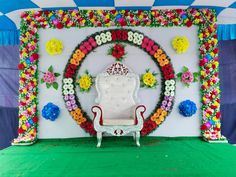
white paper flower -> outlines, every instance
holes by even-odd
[[[165,91],[164,94],[166,96],[170,96],[170,92],[169,91]]]
[[[63,90],[63,94],[66,95],[70,94],[69,93],[68,90]]]
[[[98,35],[96,35],[95,38],[96,41],[100,40],[100,36]]]
[[[165,83],[166,86],[169,86],[171,84],[170,81],[171,80],[166,80]]]
[[[100,40],[95,41],[97,42],[97,45],[101,45],[102,43],[102,41]]]
[[[174,97],[173,96],[175,95],[174,91],[171,91],[170,94],[170,96]]]
[[[64,85],[63,86],[63,90],[64,90],[68,89],[68,85],[66,84]]]
[[[138,40],[137,45],[141,45],[142,44],[142,40]]]
[[[128,39],[128,41],[132,42],[133,41],[133,37],[131,36],[129,36]]]
[[[69,94],[74,94],[74,90],[69,90]]]
[[[133,32],[131,31],[128,32],[128,37],[131,37],[129,36],[133,37]]]
[[[170,80],[170,84],[173,85],[175,84],[175,81],[174,80]]]
[[[169,86],[166,86],[165,89],[165,91],[170,91],[171,90]]]
[[[112,41],[112,37],[110,36],[106,38],[108,42],[109,41]]]
[[[106,31],[106,36],[109,37],[111,37],[111,33],[108,31],[107,33]]]
[[[137,44],[138,43],[138,39],[136,38],[134,38],[133,41],[134,44]]]
[[[100,36],[102,38],[106,38],[106,34],[105,33],[101,33]]]
[[[139,34],[138,38],[141,40],[143,40],[144,36],[141,34]]]
[[[138,38],[139,36],[140,35],[136,32],[133,34],[134,38]]]
[[[72,83],[73,81],[73,79],[71,78],[66,79],[68,80],[68,83]]]
[[[73,89],[74,87],[71,83],[69,86],[68,84],[68,89]]]
[[[102,42],[105,43],[107,42],[107,39],[106,38],[102,38]]]
[[[172,85],[168,87],[170,88],[170,90],[174,91],[175,89],[176,88]]]

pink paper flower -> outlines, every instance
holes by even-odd
[[[182,82],[188,84],[192,83],[194,79],[194,78],[193,74],[189,71],[187,71],[183,73],[181,79]]]
[[[47,71],[43,76],[43,81],[47,83],[51,84],[55,82],[56,78],[54,74],[54,73]]]

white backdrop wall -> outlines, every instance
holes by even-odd
[[[78,44],[88,36],[95,32],[104,30],[106,28],[84,28],[80,29],[76,28],[66,29],[61,30],[53,29],[40,30],[39,53],[40,55],[39,70],[45,72],[50,65],[54,67],[54,72],[58,72],[62,75],[56,79],[59,84],[59,88],[56,92],[53,88],[47,89],[45,84],[39,84],[39,103],[38,107],[39,113],[39,138],[61,138],[82,137],[89,136],[72,118],[66,108],[62,97],[61,88],[62,76],[67,62],[72,52]],[[184,87],[180,82],[177,82],[175,103],[171,114],[167,117],[165,122],[150,135],[153,136],[200,136],[200,124],[201,120],[200,103],[200,83],[194,83],[188,88]],[[183,66],[186,66],[193,72],[199,71],[198,62],[198,47],[197,28],[193,26],[190,28],[182,27],[160,28],[136,27],[131,29],[139,30],[162,46],[166,53],[170,56],[175,72],[177,73],[181,71]],[[107,50],[113,44],[108,44],[96,48],[93,52],[88,55],[79,70],[79,74],[83,74],[86,69],[94,76],[103,71],[106,67],[114,62],[114,58],[107,55]],[[160,71],[148,54],[137,48],[127,44],[125,48],[127,54],[124,63],[140,76],[147,69],[160,73]],[[149,89],[141,88],[139,92],[140,99],[142,104],[146,105],[147,109],[145,116],[150,115],[159,99],[161,85],[159,84],[156,89]],[[77,87],[77,94],[83,109],[92,117],[91,108],[95,103],[96,91],[94,86],[89,93],[80,93]],[[41,111],[44,105],[49,102],[52,102],[60,107],[61,111],[60,115],[57,120],[53,122],[44,119],[41,115]],[[180,102],[187,99],[190,99],[196,103],[198,110],[196,114],[190,118],[185,118],[178,113],[178,106]],[[187,52],[180,55],[175,53],[171,46],[172,39],[178,35],[184,35],[189,38],[190,46]],[[52,38],[56,38],[62,40],[64,45],[64,49],[62,55],[51,56],[47,54],[45,48],[46,42]],[[160,84],[161,76],[160,74],[156,77]],[[42,72],[38,78],[42,78]]]

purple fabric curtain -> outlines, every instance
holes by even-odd
[[[17,66],[19,62],[19,47],[20,46],[17,45],[13,46],[0,46],[0,149],[10,146],[12,139],[16,137],[17,136],[18,120],[18,85],[19,87],[18,81],[19,79]]]
[[[220,41],[219,44],[219,62],[220,72],[221,86],[220,84],[221,92],[221,102],[222,124],[222,134],[227,137],[229,143],[236,144],[236,40],[230,40],[228,41]]]

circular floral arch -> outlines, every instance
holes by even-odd
[[[162,48],[154,41],[149,38],[142,33],[138,31],[134,31],[130,29],[112,29],[98,32],[93,34],[88,37],[77,46],[73,52],[66,66],[64,71],[62,88],[63,98],[66,104],[66,106],[70,114],[73,118],[84,130],[94,136],[96,133],[93,126],[92,121],[86,113],[86,112],[82,110],[79,100],[76,94],[76,88],[75,84],[77,73],[83,61],[90,52],[99,46],[110,43],[119,42],[123,42],[138,47],[147,53],[160,69],[162,78],[161,88],[162,90],[159,100],[154,110],[149,117],[146,118],[144,122],[144,126],[141,132],[142,135],[147,135],[158,127],[165,119],[170,112],[173,106],[174,99],[175,93],[175,76],[173,68],[170,59],[166,54]]]

